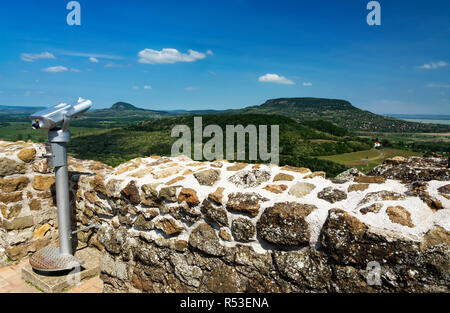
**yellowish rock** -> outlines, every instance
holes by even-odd
[[[27,163],[31,162],[34,158],[36,154],[36,150],[33,148],[27,148],[29,149],[24,149],[19,152],[17,156],[18,156],[19,160],[20,158],[23,162]]]
[[[36,239],[43,238],[46,234],[51,228],[52,227],[48,224],[46,224],[42,226],[36,229],[35,229],[34,233],[34,237],[32,238]]]
[[[33,188],[36,190],[42,191],[50,189],[55,183],[55,177],[53,176],[35,176],[35,177],[33,181]]]
[[[280,194],[284,192],[288,187],[287,185],[282,185],[270,184],[263,188],[264,189],[268,191],[276,194]]]
[[[322,171],[318,171],[314,172],[304,177],[306,179],[311,179],[317,177],[327,178],[326,177],[326,172]]]
[[[0,190],[4,192],[11,192],[23,190],[28,184],[30,182],[28,178],[24,176],[20,176],[22,177],[12,178],[0,178]]]
[[[386,212],[388,215],[391,222],[395,223],[412,228],[414,227],[414,226],[411,219],[411,214],[404,207],[400,206],[391,206],[387,208]]]
[[[171,185],[180,181],[184,180],[186,178],[183,176],[179,176],[175,178],[170,180],[169,181],[165,183],[166,186]]]

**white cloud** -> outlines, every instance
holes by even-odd
[[[114,55],[104,54],[87,53],[79,52],[61,51],[62,52],[58,52],[58,54],[70,56],[82,57],[86,57],[91,58],[91,57],[99,59],[104,59],[119,60],[123,59],[123,57]]]
[[[213,56],[214,55],[213,51],[208,49],[206,52],[207,55]]]
[[[137,86],[133,86],[132,89],[137,90],[139,90],[139,87]]]
[[[190,86],[189,87],[185,87],[184,90],[187,91],[195,91],[199,89],[199,88],[194,87]]]
[[[286,84],[291,85],[295,84],[294,82],[290,80],[283,76],[279,76],[278,74],[272,74],[268,73],[258,78],[259,81],[261,82],[265,82],[282,84]]]
[[[142,88],[150,90],[153,88],[149,85],[146,85]]]
[[[42,70],[42,71],[47,72],[55,73],[59,72],[63,72],[68,71],[68,68],[64,66],[53,66],[55,67],[50,67],[43,69]]]
[[[428,86],[426,87],[433,88],[450,88],[450,84],[444,83],[430,83],[426,85]]]
[[[81,72],[81,70],[75,68],[71,68],[70,71],[73,72]]]
[[[33,54],[23,53],[21,54],[21,58],[23,61],[30,62],[34,62],[35,60],[42,59],[55,59],[55,56],[52,54],[48,52],[44,52],[37,54]]]
[[[439,61],[437,62],[433,62],[421,65],[419,68],[424,69],[436,69],[442,67],[444,67],[448,65],[448,63],[444,61]]]
[[[312,83],[310,82],[303,82],[303,84],[302,85],[306,87],[308,87],[312,86]]]
[[[93,63],[99,63],[99,60],[95,57],[89,57],[89,61]]]
[[[173,64],[179,62],[192,62],[206,58],[206,54],[192,50],[188,50],[188,54],[179,52],[177,49],[169,48],[164,48],[160,51],[151,49],[144,49],[138,53],[139,58],[138,61],[139,63],[148,64]],[[207,54],[211,55],[212,51],[208,50]]]

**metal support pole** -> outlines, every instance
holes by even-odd
[[[56,198],[58,214],[59,249],[61,255],[73,255],[72,243],[71,218],[69,194],[69,183],[67,161],[67,148],[66,144],[70,139],[70,132],[67,130],[53,130],[49,132],[49,141],[51,145],[52,155],[52,164],[55,168],[56,190]]]
[[[65,166],[57,167],[55,168],[56,188],[56,195],[58,214],[59,247],[60,253],[63,255],[72,254],[71,231],[71,222],[70,209],[69,194],[68,169],[66,164]],[[64,153],[64,158],[66,158],[66,144],[61,142],[62,149],[61,149]]]

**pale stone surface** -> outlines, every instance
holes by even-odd
[[[308,183],[298,182],[290,188],[289,193],[289,194],[294,196],[298,198],[301,198],[307,195],[313,191],[316,188],[314,184]]]

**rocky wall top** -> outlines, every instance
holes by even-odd
[[[103,177],[106,196],[110,198],[123,198],[133,206],[133,211],[127,214],[136,231],[142,230],[135,223],[149,220],[145,227],[152,238],[165,238],[174,237],[187,240],[191,232],[199,223],[206,221],[216,226],[225,245],[232,245],[237,242],[246,243],[261,252],[275,245],[289,246],[316,245],[320,231],[331,209],[339,208],[358,218],[367,225],[393,232],[406,238],[419,241],[426,232],[437,224],[448,231],[450,226],[450,200],[448,194],[449,180],[430,180],[426,182],[403,182],[382,177],[366,176],[359,173],[345,173],[334,179],[327,179],[324,172],[312,172],[307,168],[282,167],[260,164],[230,163],[226,161],[206,162],[196,162],[184,156],[172,158],[151,157],[134,159],[119,166]],[[87,204],[98,203],[108,207],[108,201],[88,192],[81,201]],[[119,217],[113,216],[112,223],[120,224]],[[444,169],[448,176],[449,169]]]

